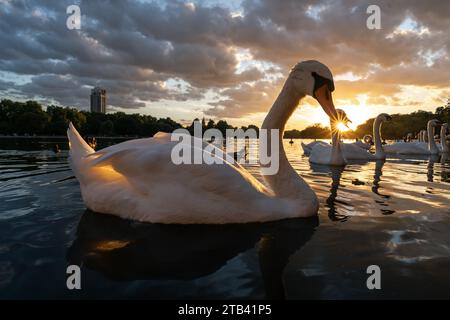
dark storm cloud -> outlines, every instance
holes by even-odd
[[[6,81],[0,80],[0,91],[6,91],[14,88],[14,83],[10,81]]]
[[[237,117],[251,113],[267,110],[282,83],[281,79],[269,81],[265,73],[251,64],[243,71],[238,72],[237,48],[247,49],[255,59],[273,64],[285,75],[291,66],[300,60],[314,58],[328,64],[336,75],[349,72],[365,78],[358,82],[337,81],[337,98],[354,99],[356,94],[367,93],[372,101],[387,101],[379,95],[395,95],[403,84],[447,88],[450,84],[445,70],[449,69],[450,2],[446,1],[404,0],[400,1],[312,0],[245,0],[242,4],[242,15],[235,15],[225,6],[210,6],[206,1],[194,5],[181,1],[167,1],[163,3],[136,1],[78,1],[82,11],[81,31],[75,31],[66,29],[66,8],[74,1],[19,0],[15,1],[1,0],[0,5],[0,61],[0,70],[19,75],[32,75],[31,82],[22,85],[0,82],[0,91],[4,92],[9,86],[27,98],[41,98],[76,106],[87,106],[90,86],[101,85],[107,89],[109,103],[115,107],[138,108],[145,106],[145,101],[174,100],[180,101],[201,99],[209,88],[220,95],[206,113],[215,116]],[[366,29],[366,8],[373,3],[382,8],[382,30]],[[407,16],[417,22],[417,32],[393,33]],[[185,90],[174,90],[163,83],[169,79],[180,79],[187,83]]]
[[[449,53],[450,15],[450,3],[439,1],[307,1],[274,1],[264,0],[260,1],[246,0],[244,4],[245,11],[244,18],[240,19],[243,31],[235,35],[233,42],[250,49],[255,58],[274,62],[281,66],[285,75],[291,66],[302,59],[314,58],[323,62],[330,66],[335,75],[350,72],[365,79],[358,81],[338,81],[336,85],[336,98],[354,100],[358,94],[368,94],[369,101],[388,102],[383,96],[392,96],[401,91],[401,85],[430,86],[436,88],[448,88],[450,79],[448,72],[450,65]],[[233,91],[229,91],[229,98],[213,104],[210,114],[222,116],[226,115],[228,110],[237,111],[242,115],[256,108],[247,102],[254,93],[245,89],[240,95]],[[366,28],[366,8],[373,3],[382,7],[382,29],[373,31]],[[415,30],[401,33],[395,32],[397,28],[407,17],[416,22]],[[427,54],[435,55],[439,53],[430,64],[427,60]],[[271,103],[261,106],[259,110],[267,110]],[[280,84],[273,87],[276,92],[281,88]],[[397,106],[406,103],[395,101]]]

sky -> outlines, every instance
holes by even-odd
[[[300,61],[314,59],[326,64],[334,73],[336,90],[333,94],[336,106],[345,110],[356,125],[380,113],[407,113],[417,110],[433,111],[450,99],[450,1],[434,0],[398,0],[394,1],[354,0],[247,0],[147,1],[17,0],[0,0],[0,98],[19,100],[37,100],[44,104],[55,104],[88,110],[90,89],[96,85],[107,89],[108,111],[147,114],[159,117],[169,117],[184,124],[190,123],[194,118],[223,119],[236,126],[261,123],[279,92],[291,68]],[[314,123],[328,123],[325,114],[313,98],[305,98],[288,123],[287,128],[301,129]],[[80,30],[69,30],[66,25],[68,5],[77,4],[81,12]],[[381,29],[367,29],[368,6],[375,4],[381,9]]]

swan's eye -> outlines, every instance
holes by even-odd
[[[319,75],[315,72],[312,72],[311,75],[313,76],[314,80],[314,88],[313,92],[315,92],[320,88],[323,86],[326,86],[326,97],[328,101],[329,99],[329,92],[335,91],[334,90],[334,84],[332,80],[325,78]]]

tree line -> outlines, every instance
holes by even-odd
[[[81,111],[73,108],[50,105],[44,110],[38,102],[34,101],[19,102],[3,99],[0,103],[0,134],[7,135],[65,135],[69,122],[72,122],[82,135],[105,136],[152,136],[159,131],[166,132],[171,132],[184,126],[170,118],[156,118],[150,115],[128,114],[121,112],[104,114]],[[409,114],[392,114],[392,121],[384,123],[382,131],[383,138],[390,139],[399,139],[404,137],[409,133],[415,134],[426,127],[427,122],[432,119],[437,119],[444,123],[450,123],[450,98],[446,105],[437,108],[435,112],[421,111],[416,111]],[[331,138],[330,128],[317,123],[302,130],[289,130],[284,132],[284,138],[305,138],[324,139]],[[203,131],[212,128],[218,129],[225,137],[226,129],[237,129],[223,120],[219,120],[218,122],[195,119],[187,128],[193,134],[193,122],[201,121]],[[373,117],[355,129],[343,133],[343,138],[360,138],[367,134],[372,134]],[[252,128],[259,132],[259,128],[254,125],[240,127],[244,130]]]
[[[416,135],[420,130],[425,129],[428,121],[434,119],[436,119],[443,123],[450,123],[450,98],[446,105],[436,108],[435,112],[424,111],[420,110],[407,114],[391,114],[392,121],[384,123],[382,127],[382,136],[386,139],[402,139],[410,133]],[[298,138],[321,139],[327,139],[331,137],[330,128],[319,124],[315,124],[302,130],[293,130],[285,131],[284,138]],[[360,125],[354,130],[350,130],[343,133],[343,138],[353,139],[356,138],[361,138],[367,134],[372,134],[374,118],[370,118],[364,123]]]
[[[50,105],[44,110],[38,102],[34,101],[19,102],[4,99],[0,101],[0,134],[5,135],[65,135],[69,122],[72,122],[82,135],[101,136],[119,136],[148,137],[153,135],[158,132],[172,132],[176,129],[184,127],[181,124],[169,118],[156,118],[150,115],[132,114],[126,114],[122,112],[110,113],[106,114],[81,111],[73,108]],[[214,128],[219,130],[225,135],[226,129],[237,129],[223,120],[216,122],[196,119],[193,121],[201,121],[203,131],[207,129]],[[258,132],[258,127],[251,125],[247,127],[241,127],[242,129],[253,128]],[[193,134],[193,123],[186,128]]]

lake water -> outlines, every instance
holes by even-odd
[[[438,157],[415,159],[390,159],[385,162],[353,163],[340,170],[317,166],[312,167],[302,153],[299,139],[292,145],[285,141],[286,152],[294,167],[316,191],[321,203],[318,218],[297,219],[261,224],[212,226],[203,225],[189,226],[138,223],[88,211],[83,204],[78,184],[67,163],[67,149],[56,154],[51,150],[56,140],[44,139],[2,139],[0,143],[0,299],[39,298],[135,298],[156,299],[179,298],[286,298],[290,299],[313,298],[331,299],[342,298],[450,298],[450,162]],[[82,289],[69,291],[66,287],[66,267],[70,264],[81,265]],[[367,290],[368,265],[378,265],[381,270],[381,290]],[[258,168],[249,166],[248,170],[258,176]],[[59,140],[60,147],[67,148],[65,140]]]

